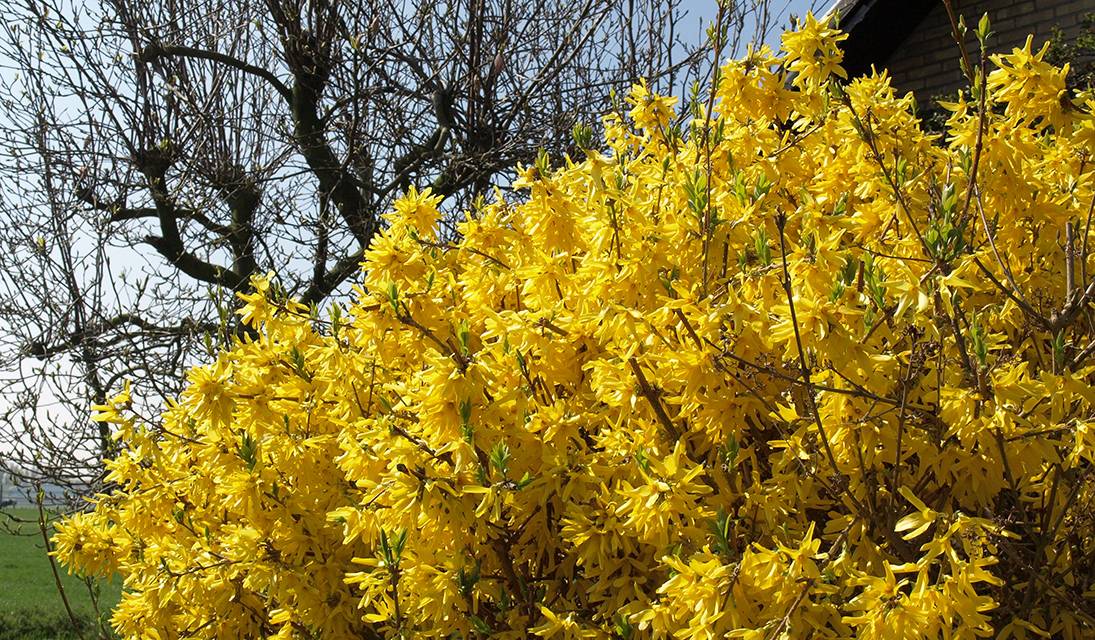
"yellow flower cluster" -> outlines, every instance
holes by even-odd
[[[605,148],[553,168],[543,162],[521,171],[516,199],[498,198],[467,213],[452,243],[436,231],[438,199],[426,191],[407,194],[368,253],[356,304],[323,316],[281,297],[261,278],[240,313],[257,332],[190,374],[191,387],[151,425],[130,414],[126,393],[96,414],[116,427],[123,451],[109,466],[113,490],[57,529],[57,556],[79,572],[122,574],[126,591],[112,622],[125,638],[816,638],[1088,638],[1095,634],[1095,389],[1094,251],[1095,96],[1064,93],[1063,76],[1028,47],[998,58],[972,99],[955,102],[943,137],[923,132],[911,96],[896,95],[884,74],[844,81],[834,31],[810,19],[777,53],[763,47],[721,67],[710,114],[699,100],[689,123],[672,114],[674,102],[637,87],[627,113],[605,118]]]

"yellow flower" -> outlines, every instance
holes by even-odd
[[[274,277],[272,271],[262,276],[256,275],[251,278],[252,293],[237,293],[237,297],[246,304],[235,313],[241,316],[241,322],[253,328],[257,328],[266,321],[271,313],[268,300],[271,281]]]
[[[785,33],[782,38],[783,47],[787,54],[788,68],[797,75],[792,82],[797,86],[812,90],[817,88],[832,76],[847,78],[846,72],[840,65],[844,55],[837,43],[846,39],[847,35],[829,27],[824,23],[817,21],[811,11],[797,26],[796,30]]]
[[[902,518],[895,524],[894,530],[899,533],[910,531],[902,537],[906,540],[910,540],[919,536],[926,532],[936,520],[938,513],[928,507],[907,488],[903,486],[898,492],[915,507],[917,511]]]
[[[437,222],[440,216],[437,206],[442,201],[444,197],[433,195],[431,189],[427,188],[420,192],[412,185],[404,196],[396,200],[393,206],[394,212],[384,215],[385,219],[394,224],[403,225],[414,230],[420,237],[433,239],[437,234]]]
[[[271,276],[255,277],[238,314],[256,331],[189,372],[180,399],[151,414],[137,410],[128,385],[93,413],[114,431],[120,451],[105,464],[112,491],[56,527],[55,555],[74,572],[121,575],[126,590],[111,622],[122,637],[645,638],[958,638],[1050,635],[1070,640],[1090,637],[1092,532],[1095,372],[1084,260],[1093,187],[1090,118],[1061,107],[1063,74],[1026,46],[1002,58],[989,83],[985,110],[959,96],[941,136],[924,131],[909,96],[897,95],[884,72],[840,83],[840,33],[809,15],[776,53],[763,46],[723,65],[712,114],[701,114],[666,144],[674,100],[635,86],[628,114],[605,117],[605,146],[545,171],[526,169],[512,187],[456,224],[458,236],[437,242],[440,197],[414,188],[396,202],[365,256],[352,299],[318,319],[293,301],[270,300]]]
[[[674,114],[674,108],[678,98],[670,96],[661,96],[651,92],[647,86],[645,80],[641,80],[639,84],[633,85],[627,101],[633,105],[628,114],[633,123],[648,135],[660,132],[664,135]]]
[[[1006,103],[1005,114],[1018,118],[1025,113],[1039,119],[1041,126],[1063,127],[1069,120],[1069,114],[1064,107],[1067,99],[1066,78],[1069,71],[1069,64],[1057,68],[1044,61],[1050,43],[1046,41],[1036,53],[1032,49],[1033,36],[1028,36],[1023,47],[1013,49],[1010,54],[996,54],[991,57],[998,67],[988,77],[988,84],[995,99]]]

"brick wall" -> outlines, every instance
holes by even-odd
[[[896,88],[903,91],[914,91],[919,101],[924,102],[932,98],[952,93],[966,84],[961,71],[958,49],[952,38],[949,19],[942,2],[938,2],[888,59],[878,64],[890,70]],[[1023,44],[1028,34],[1034,34],[1034,48],[1038,47],[1050,37],[1055,26],[1060,28],[1066,39],[1076,38],[1083,15],[1095,11],[1095,0],[951,0],[972,31],[982,14],[989,13],[994,36],[987,41],[991,52],[1007,52]],[[970,32],[968,47],[975,64],[978,47],[975,37]],[[899,2],[905,0],[881,0]]]

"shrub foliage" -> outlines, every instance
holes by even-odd
[[[695,98],[679,118],[674,101],[638,87],[604,123],[604,146],[594,150],[589,130],[575,131],[585,157],[552,167],[545,159],[521,171],[515,192],[468,211],[455,240],[437,236],[437,198],[414,189],[398,202],[364,261],[364,280],[353,305],[320,314],[286,298],[274,283],[258,278],[241,314],[256,331],[189,375],[189,388],[156,419],[134,415],[126,392],[98,410],[125,446],[109,467],[114,490],[59,529],[56,553],[79,572],[123,575],[127,591],[112,620],[124,637],[245,637],[750,638],[1090,637],[1095,630],[1093,317],[1094,97],[1066,92],[1066,74],[1029,47],[969,64],[973,98],[952,103],[944,136],[923,133],[910,95],[896,95],[884,73],[847,80],[840,65],[839,33],[809,17],[776,53],[762,47],[719,68],[713,96]]]

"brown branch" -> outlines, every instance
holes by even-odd
[[[657,390],[651,386],[636,359],[632,356],[629,360],[629,364],[638,381],[641,392],[653,409],[659,422],[669,436],[671,440],[675,442],[679,440],[681,436],[679,431],[670,418],[662,404]]]
[[[318,280],[314,279],[310,285],[300,297],[300,301],[306,305],[320,302],[326,298],[344,281],[361,270],[361,263],[364,257],[365,247],[362,247],[338,260],[334,266],[323,274]]]
[[[144,241],[166,258],[183,273],[199,281],[224,286],[233,290],[242,290],[248,281],[234,271],[202,260],[190,252],[186,251],[178,237],[172,239],[168,237],[146,236]],[[177,232],[171,235],[177,236]]]
[[[512,268],[501,260],[478,249],[464,245],[455,245],[448,243],[431,241],[420,238],[416,239],[420,245],[449,251],[456,250],[463,250],[482,257],[500,267],[508,270]]]
[[[137,56],[138,61],[146,63],[152,62],[164,57],[184,57],[198,59],[203,59],[219,63],[260,78],[266,81],[286,100],[292,100],[292,91],[270,71],[250,64],[228,55],[218,52],[206,50],[188,46],[155,44],[143,49]]]
[[[962,58],[963,71],[967,78],[971,83],[975,80],[972,76],[972,67],[967,49],[961,33],[958,20],[951,0],[942,0],[947,12],[950,23],[952,36],[960,51]]]
[[[397,318],[400,323],[413,328],[435,345],[441,353],[450,357],[455,362],[461,373],[466,372],[471,361],[457,350],[450,344],[440,339],[434,332],[417,321],[409,313],[405,312],[399,314]]]
[[[968,178],[965,201],[962,212],[958,220],[957,228],[962,228],[967,217],[974,193],[980,198],[980,194],[977,184],[977,179],[980,161],[983,150],[983,141],[987,114],[986,105],[987,83],[987,71],[986,67],[987,53],[982,46],[980,57],[980,84],[978,88],[979,97],[978,110],[978,128],[970,174]],[[981,216],[987,235],[989,230],[982,210]],[[952,12],[948,1],[948,12]],[[963,46],[963,56],[967,55]]]
[[[247,279],[231,269],[216,265],[201,259],[184,247],[178,224],[181,213],[167,189],[166,175],[172,161],[168,153],[158,150],[148,150],[135,159],[146,179],[149,190],[155,204],[160,225],[161,236],[146,236],[144,241],[155,249],[182,272],[199,281],[227,287],[233,290],[242,290],[247,283]]]
[[[788,266],[785,237],[786,215],[782,211],[777,214],[776,225],[779,231],[783,277],[782,284],[787,297],[798,354],[801,377],[808,388],[806,395],[814,421],[819,433],[827,458],[834,473],[839,477],[843,476],[831,447],[829,438],[824,428],[814,394],[810,374],[810,369],[807,363],[794,304],[794,298]],[[852,494],[844,484],[840,483],[844,493],[860,513],[864,511],[862,503]]]
[[[52,554],[52,545],[48,534],[43,504],[43,491],[39,488],[37,496],[38,526],[54,580],[55,585],[72,625],[72,630],[78,637],[83,638],[80,628],[80,623],[73,612],[60,577],[55,558]]]
[[[76,188],[75,194],[79,200],[90,206],[94,209],[109,214],[108,221],[113,222],[154,218],[158,216],[158,210],[154,207],[126,207],[124,202],[114,201],[106,201],[100,198],[89,188]],[[208,230],[226,237],[231,231],[230,227],[216,223],[203,214],[188,208],[178,207],[179,218],[194,220]]]
[[[220,326],[213,323],[199,323],[187,318],[174,325],[161,325],[150,322],[133,313],[123,313],[94,324],[82,327],[78,330],[65,335],[61,340],[52,344],[46,344],[43,340],[24,347],[25,354],[39,358],[48,358],[71,350],[85,344],[90,340],[97,339],[109,332],[127,325],[131,325],[140,331],[150,335],[186,335],[208,331],[216,331]]]
[[[911,383],[913,368],[913,362],[912,351],[910,348],[910,361],[904,378],[901,384],[901,400],[898,415],[898,428],[896,440],[896,445],[895,462],[891,490],[891,496],[895,496],[899,495],[902,460],[903,436],[906,429],[906,404],[909,387]]]
[[[780,620],[776,627],[771,630],[771,632],[765,634],[765,640],[778,638],[789,623],[791,618],[797,610],[814,584],[813,578],[806,578],[804,582],[803,586],[799,593],[784,616]]]
[[[932,253],[912,214],[911,207],[901,189],[887,167],[875,140],[876,135],[870,127],[869,122],[865,122],[856,111],[853,106],[850,98],[846,93],[842,93],[843,101],[855,121],[857,131],[863,141],[867,144],[873,158],[880,169],[888,185],[892,190],[900,208],[904,213],[920,244],[926,255],[933,259],[938,259]]]
[[[1047,326],[1048,321],[1043,315],[1039,313],[1014,291],[999,281],[991,271],[981,262],[977,256],[973,256],[973,262],[990,281],[1002,292],[1010,299],[1018,305],[1022,311],[1043,327]]]

